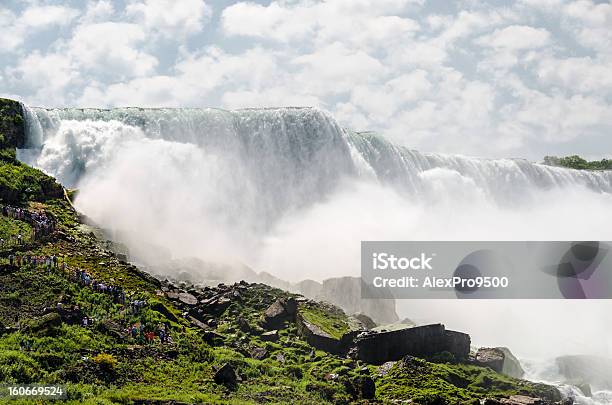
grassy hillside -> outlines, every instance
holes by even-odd
[[[261,284],[240,283],[197,289],[187,284],[175,285],[169,281],[156,279],[120,259],[95,237],[91,227],[81,223],[81,218],[63,198],[63,190],[52,178],[15,160],[13,150],[5,149],[0,160],[0,204],[10,206],[9,214],[0,213],[0,238],[13,241],[14,234],[33,235],[41,221],[52,224],[50,233],[37,232],[35,238],[24,237],[20,242],[0,244],[0,383],[65,384],[69,403],[233,403],[353,403],[408,401],[419,404],[452,404],[477,403],[483,397],[506,397],[518,392],[558,400],[558,392],[550,387],[509,378],[486,368],[443,362],[444,356],[433,359],[406,358],[398,362],[372,366],[347,356],[334,355],[310,346],[297,329],[296,319],[306,319],[333,338],[341,338],[352,326],[352,322],[340,309]],[[293,302],[295,314],[288,316],[269,310],[289,308]],[[18,207],[23,217],[11,214]],[[25,398],[11,403],[32,403]]]

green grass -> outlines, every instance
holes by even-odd
[[[548,386],[515,379],[499,374],[487,368],[461,364],[437,364],[414,358],[405,364],[401,361],[396,363],[386,375],[377,377],[377,395],[391,400],[396,399],[412,398],[418,404],[432,404],[442,400],[449,404],[479,404],[478,400],[485,397],[505,397],[518,394],[540,396],[556,400],[560,399],[557,392]]]
[[[32,233],[32,229],[30,225],[26,222],[7,217],[0,214],[0,239],[4,239],[7,243],[11,237],[21,234],[24,240],[29,239]]]
[[[319,327],[335,339],[339,339],[346,333],[350,331],[350,328],[346,316],[343,311],[338,308],[335,308],[318,304],[307,303],[300,306],[300,313],[306,321]]]
[[[376,377],[378,367],[315,350],[298,336],[296,325],[290,322],[279,333],[279,342],[264,342],[260,337],[263,311],[276,300],[294,295],[262,284],[252,284],[221,313],[214,314],[223,341],[216,346],[209,345],[201,330],[191,325],[174,303],[159,293],[160,283],[100,248],[100,244],[79,223],[79,217],[64,200],[58,199],[31,198],[37,194],[23,188],[39,184],[35,179],[46,179],[42,173],[13,163],[4,163],[9,177],[0,179],[19,191],[16,203],[47,211],[58,220],[58,230],[65,236],[43,243],[36,243],[17,253],[66,257],[69,266],[85,269],[97,279],[122,287],[135,298],[147,300],[151,305],[137,314],[126,312],[107,295],[96,292],[73,281],[68,274],[26,266],[11,272],[0,272],[0,326],[15,328],[18,320],[21,327],[0,335],[0,383],[42,383],[66,385],[70,403],[100,404],[127,403],[137,400],[181,401],[187,403],[318,403],[348,403],[356,399],[350,385],[365,372],[376,378],[378,399],[384,402],[413,399],[415,404],[427,404],[441,398],[453,403],[463,403],[487,396],[524,392],[537,393],[548,389],[497,374],[488,369],[456,364],[433,364],[420,359],[410,367],[401,367],[399,362],[385,377]],[[100,327],[102,320],[125,325],[141,322],[154,325],[164,321],[170,325],[173,344],[142,345],[130,338],[120,338]],[[337,339],[350,330],[347,316],[339,309],[328,304],[309,302],[300,304],[300,312],[304,318]],[[98,319],[97,325],[86,328],[78,325],[52,324],[53,316],[43,315],[46,308],[54,308],[60,299],[83,308],[87,315]],[[241,379],[235,391],[213,382],[214,369],[226,363],[232,364]],[[28,232],[27,224],[0,217],[0,233]],[[250,358],[249,353],[254,347],[265,348],[268,356],[261,360]],[[252,329],[248,333],[240,330],[238,318],[246,320]],[[168,311],[176,322],[165,318]],[[39,174],[28,175],[31,170]]]
[[[63,193],[62,187],[51,177],[40,171],[14,160],[14,154],[9,151],[4,150],[0,155],[0,201],[11,204],[16,204],[31,200],[38,201],[44,201],[50,198],[60,198]]]

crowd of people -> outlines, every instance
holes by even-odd
[[[156,327],[140,322],[136,322],[129,329],[129,334],[132,339],[139,343],[145,343],[150,344],[154,342],[158,336],[161,344],[173,343],[169,331],[170,329],[168,325],[160,322]]]
[[[23,221],[31,225],[32,229],[31,235],[24,235],[20,233],[16,235],[12,235],[8,240],[0,239],[0,248],[8,246],[21,245],[28,242],[40,239],[45,236],[50,235],[55,229],[55,221],[53,217],[43,212],[34,211],[23,208],[4,205],[0,205],[0,211],[3,216]]]
[[[120,287],[114,286],[104,282],[96,280],[91,274],[86,271],[81,269],[75,268],[73,272],[72,271],[73,278],[83,286],[91,287],[94,291],[110,295],[114,303],[124,305],[126,301],[126,295],[124,290]]]
[[[124,311],[128,311],[133,316],[138,316],[148,304],[147,300],[139,299],[127,299],[125,291],[121,288],[95,279],[91,274],[84,270],[76,268],[71,273],[75,281],[84,286],[91,287],[94,291],[107,294],[111,296],[114,303],[122,305]],[[169,331],[169,326],[165,324],[161,323],[155,327],[147,323],[139,321],[124,328],[125,335],[129,336],[137,342],[150,344],[154,342],[158,336],[160,341],[163,344],[172,342]],[[82,319],[82,326],[86,327],[93,324],[94,319],[84,315]]]
[[[37,267],[43,266],[49,270],[61,268],[63,270],[65,270],[66,266],[65,260],[62,259],[55,255],[47,256],[49,255],[15,254],[8,255],[9,265],[19,267],[30,265]]]

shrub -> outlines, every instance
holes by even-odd
[[[116,369],[118,363],[114,356],[110,354],[104,353],[100,353],[92,359],[95,364],[97,364],[100,369],[101,370],[108,373],[113,373]]]

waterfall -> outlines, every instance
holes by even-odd
[[[357,133],[343,128],[325,112],[312,108],[249,109],[233,111],[214,109],[147,109],[137,108],[97,109],[28,109],[27,119],[30,144],[40,146],[59,137],[76,145],[68,145],[75,154],[65,157],[74,165],[85,168],[93,157],[85,152],[79,143],[83,142],[78,132],[99,132],[84,136],[89,140],[91,136],[98,147],[118,147],[131,138],[125,132],[141,131],[144,138],[192,145],[239,159],[259,180],[263,191],[287,186],[295,193],[296,202],[314,193],[328,191],[333,182],[343,176],[361,176],[374,175],[379,181],[409,192],[419,191],[423,186],[418,174],[436,168],[452,170],[472,180],[492,197],[502,201],[509,197],[516,196],[532,187],[544,188],[583,185],[597,191],[608,192],[612,191],[612,172],[579,171],[536,164],[520,159],[486,159],[419,152],[395,145],[372,133]],[[61,165],[67,162],[47,161],[43,150],[41,167],[52,174],[59,176],[59,180],[73,186],[77,183],[82,173],[73,171],[69,174],[63,174]],[[102,126],[86,128],[77,124],[85,122],[114,123]],[[110,138],[104,131],[114,132]]]
[[[51,174],[68,187],[79,187],[76,208],[117,234],[142,261],[158,264],[171,259],[194,257],[204,260],[237,260],[287,280],[319,279],[359,274],[360,240],[612,240],[610,209],[612,205],[612,172],[580,171],[542,165],[519,159],[489,159],[419,152],[392,143],[372,133],[358,133],[341,127],[329,114],[313,108],[252,109],[229,111],[214,109],[31,109],[26,115],[30,149],[18,151],[20,159]],[[475,341],[488,345],[508,346],[519,355],[551,355],[590,352],[611,355],[609,324],[600,320],[610,311],[606,302],[556,302],[552,305],[495,301],[482,305],[466,302],[439,303],[406,301],[397,303],[400,316],[427,322],[443,322],[450,328],[469,331]]]

